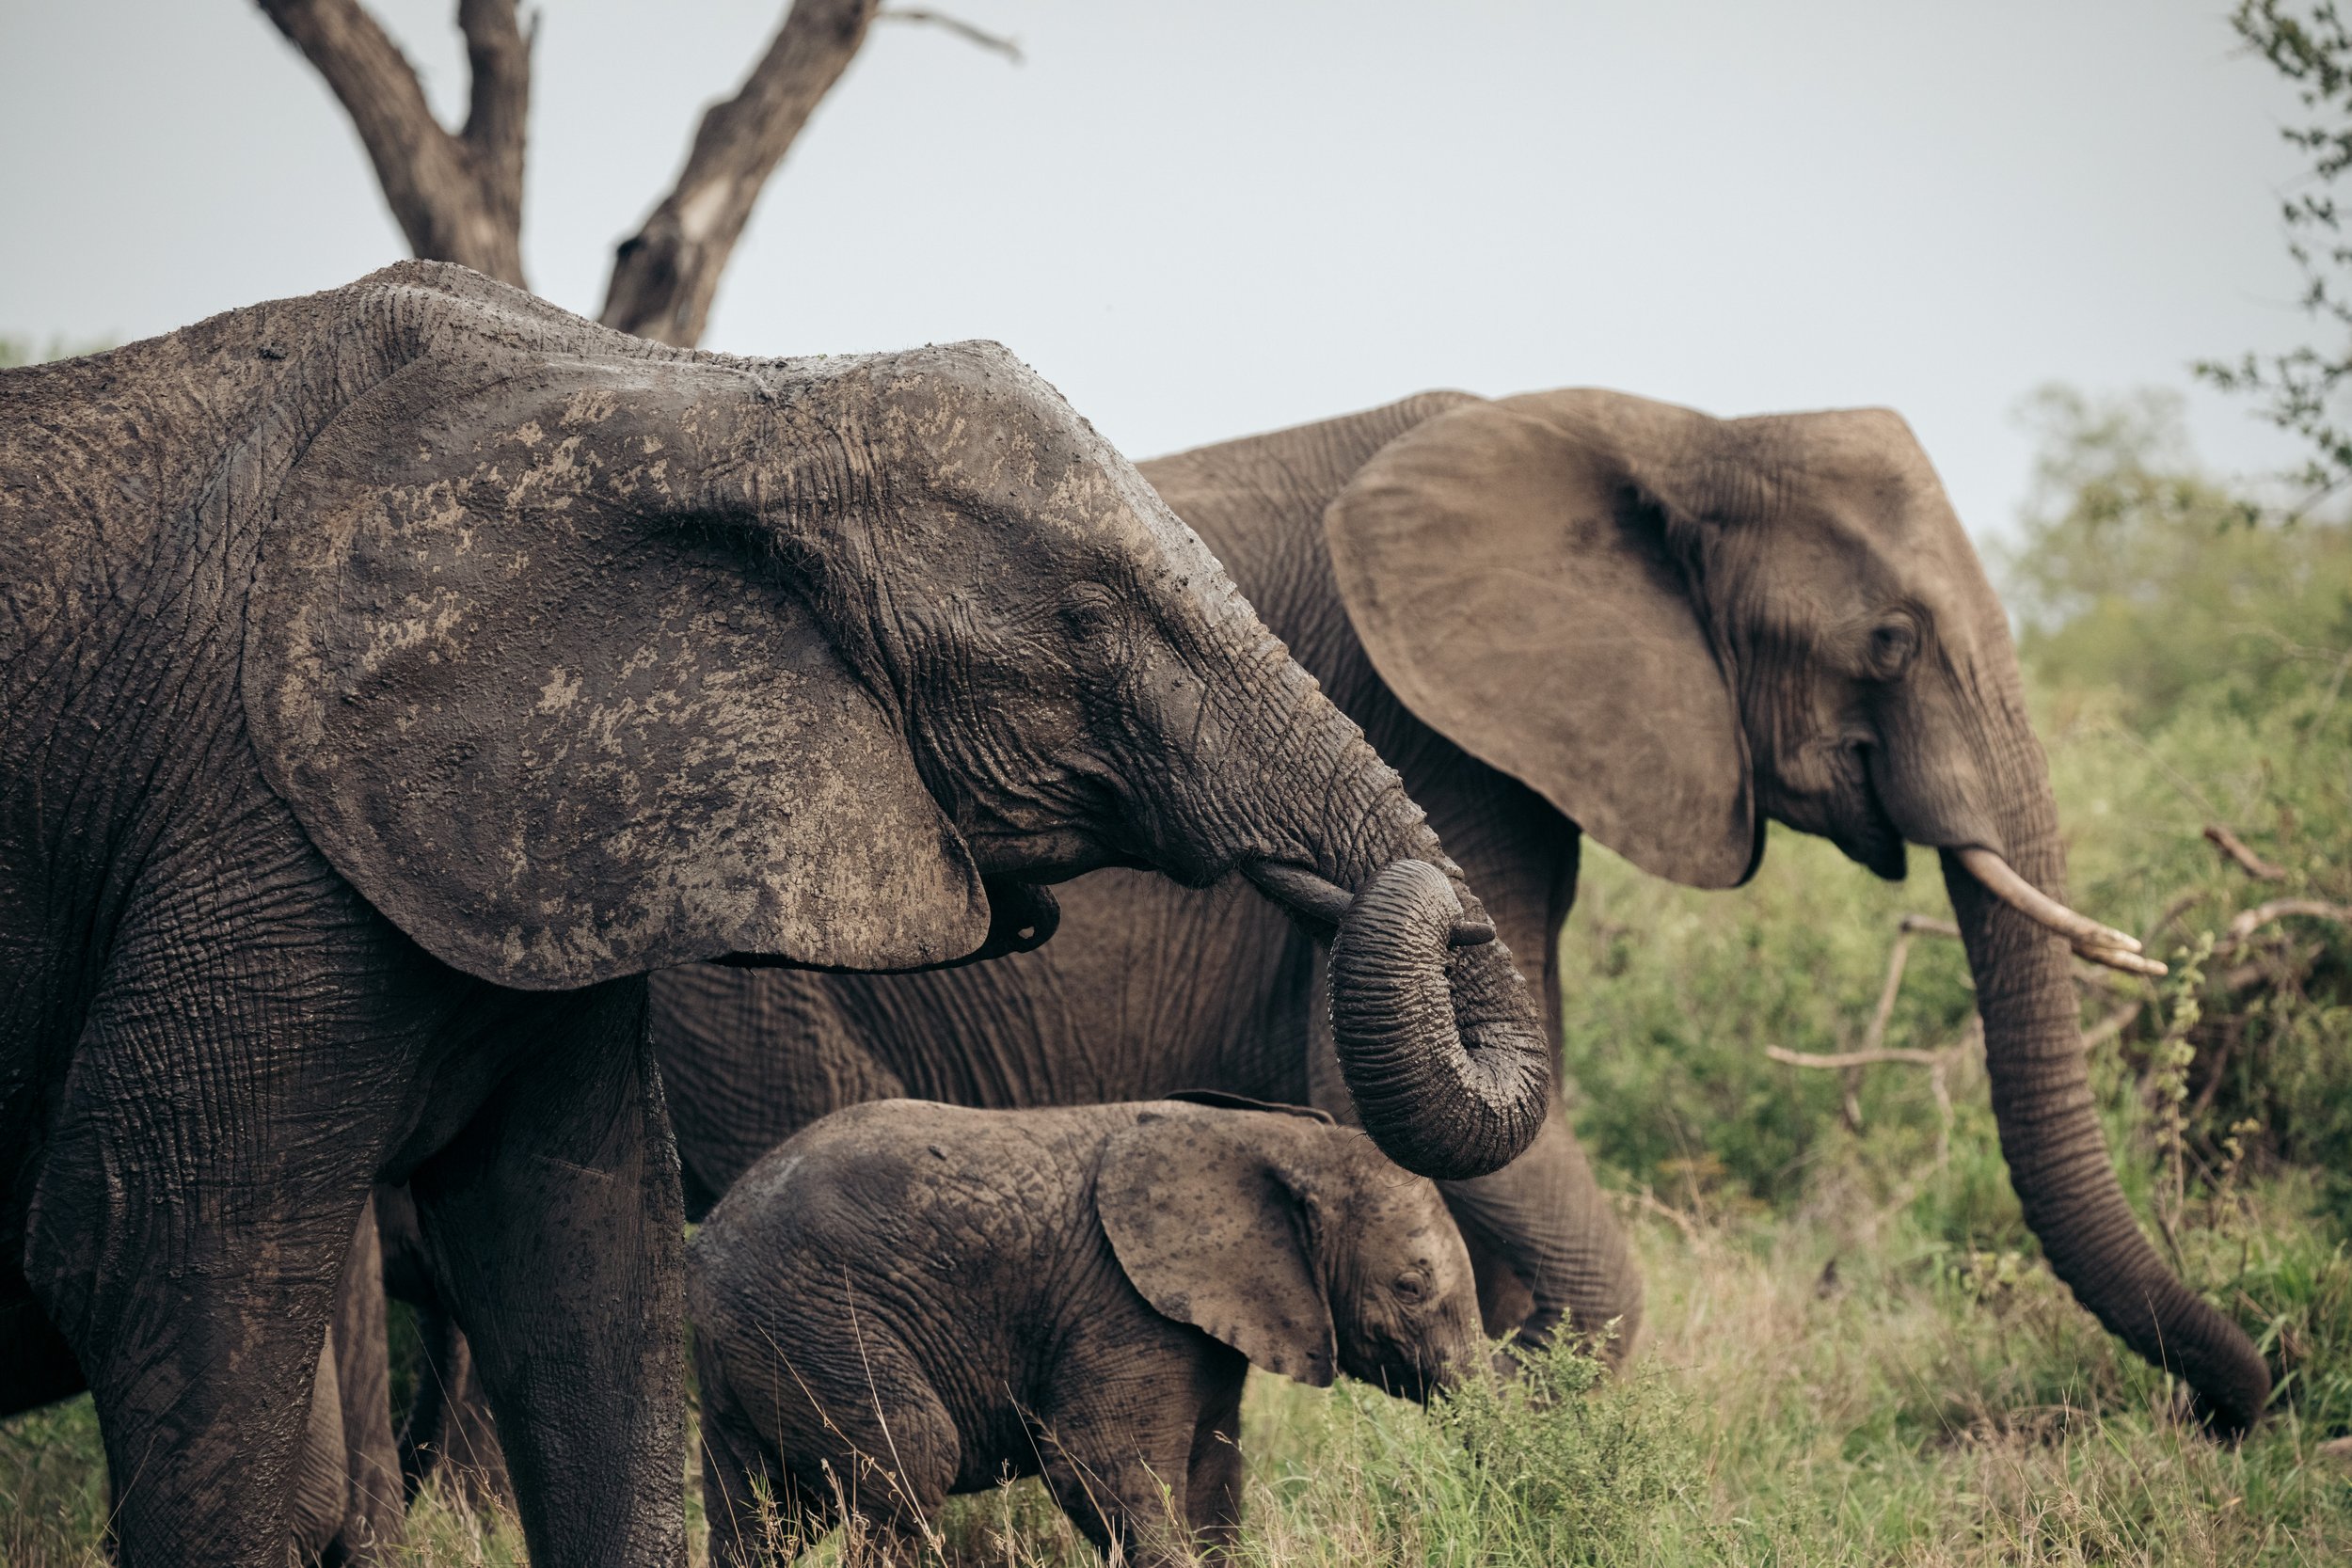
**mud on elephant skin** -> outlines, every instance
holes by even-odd
[[[803,1131],[754,1167],[713,1212],[689,1245],[689,1297],[704,1423],[706,1503],[715,1562],[759,1561],[773,1540],[811,1546],[835,1523],[844,1499],[900,1547],[920,1540],[945,1497],[1041,1471],[1060,1506],[1097,1546],[1136,1563],[1191,1563],[1195,1548],[1230,1544],[1241,1517],[1240,1399],[1249,1365],[1324,1386],[1341,1370],[1419,1400],[1475,1367],[1484,1355],[1469,1259],[1433,1183],[1399,1173],[1360,1133],[1313,1113],[1178,1101],[998,1113],[888,1100],[843,1110]]]
[[[1898,415],[1870,408],[1727,420],[1615,392],[1574,389],[1492,400],[1450,392],[1147,462],[1144,475],[1203,537],[1270,626],[1401,772],[1523,964],[1557,1045],[1556,938],[1573,902],[1581,833],[1680,883],[1728,888],[1753,873],[1767,817],[1828,838],[1876,873],[1900,875],[1905,841],[1940,848],[1984,1009],[1992,1094],[2014,1182],[2054,1268],[2109,1329],[2189,1380],[2221,1426],[2244,1427],[2264,1410],[2269,1375],[2246,1338],[2184,1288],[2145,1243],[2119,1192],[2087,1094],[2069,953],[2145,970],[2125,939],[2065,910],[2065,857],[2042,753],[2027,718],[2005,614],[1924,451]],[[1196,1085],[1346,1110],[1317,992],[1322,958],[1309,937],[1232,884],[1196,893],[1108,869],[1061,888],[1062,928],[1050,947],[965,974],[890,979],[676,971],[655,978],[655,1027],[692,1202],[707,1202],[760,1151],[834,1104],[895,1092],[988,1106],[1123,1100]],[[1444,1184],[1480,1269],[1493,1328],[1637,1323],[1641,1290],[1615,1223],[1556,1106],[1532,1151],[1496,1176]]]
[[[103,355],[0,373],[0,576],[13,597],[0,626],[0,1304],[29,1300],[89,1381],[122,1502],[114,1521],[124,1563],[279,1561],[337,1283],[374,1179],[409,1183],[436,1284],[469,1336],[539,1563],[676,1561],[683,1550],[679,1181],[645,1030],[645,971],[730,954],[842,969],[950,963],[1039,911],[1000,922],[989,894],[1111,865],[1149,866],[1193,884],[1252,869],[1316,904],[1436,870],[1444,929],[1397,927],[1391,961],[1458,984],[1471,1025],[1432,1017],[1440,1076],[1370,1035],[1365,1056],[1409,1071],[1424,1103],[1368,1078],[1374,1133],[1407,1163],[1452,1174],[1501,1165],[1537,1131],[1549,1069],[1533,1012],[1500,945],[1448,947],[1482,912],[1394,775],[1258,621],[1199,540],[1052,389],[993,344],[787,361],[675,351],[608,331],[458,268],[405,262],[336,292],[258,306]]]

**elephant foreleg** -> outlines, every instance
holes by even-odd
[[[397,1102],[384,1080],[405,1069],[397,1030],[389,1030],[366,982],[306,925],[302,942],[247,911],[239,941],[207,947],[187,935],[209,927],[183,910],[124,923],[108,982],[87,1015],[35,1189],[24,1259],[29,1287],[89,1379],[113,1479],[118,1560],[123,1564],[282,1564],[292,1540],[288,1504],[301,1457],[312,1439],[311,1412],[342,1271]],[[317,1040],[346,1039],[357,1048],[322,1064]]]
[[[399,1439],[401,1470],[408,1497],[413,1497],[428,1477],[438,1475],[477,1509],[496,1505],[514,1506],[514,1494],[503,1453],[498,1444],[494,1418],[475,1370],[470,1346],[453,1319],[438,1304],[416,1309],[421,1347],[415,1389]]]
[[[527,1042],[526,1059],[454,1140],[414,1173],[411,1183],[437,1291],[466,1331],[514,1481],[532,1561],[549,1566],[683,1562],[682,1208],[677,1171],[645,1034],[644,983],[625,980],[550,1001],[527,1025],[542,1037]]]
[[[400,1541],[405,1509],[389,1420],[389,1366],[380,1257],[373,1206],[364,1209],[340,1277],[335,1312],[315,1377],[306,1447],[290,1497],[289,1513],[298,1560],[336,1565],[375,1561],[379,1548]]]
[[[1482,1306],[1511,1301],[1510,1282],[1494,1276],[1499,1264],[1524,1286],[1522,1317],[1486,1324],[1493,1334],[1516,1327],[1526,1343],[1548,1343],[1565,1323],[1576,1335],[1597,1336],[1613,1322],[1617,1325],[1602,1354],[1612,1365],[1623,1362],[1639,1333],[1644,1290],[1623,1231],[1556,1100],[1534,1143],[1513,1164],[1487,1177],[1439,1185],[1479,1268]]]

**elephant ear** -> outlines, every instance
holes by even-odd
[[[1310,1248],[1313,1219],[1295,1165],[1279,1158],[1291,1146],[1285,1131],[1313,1124],[1248,1111],[1176,1110],[1147,1110],[1106,1140],[1095,1184],[1099,1218],[1125,1274],[1140,1294],[1162,1315],[1195,1325],[1267,1370],[1318,1386],[1330,1386],[1336,1366],[1335,1331],[1329,1303]]]
[[[1327,508],[1324,523],[1342,598],[1376,670],[1410,712],[1471,754],[1534,789],[1595,838],[1645,870],[1692,886],[1734,886],[1752,873],[1761,844],[1747,747],[1733,691],[1664,538],[1666,468],[1655,457],[1715,422],[1692,411],[1606,393],[1561,392],[1479,403],[1427,420],[1391,442],[1367,462]]]
[[[960,958],[984,941],[991,912],[971,856],[920,781],[901,728],[838,655],[754,511],[774,423],[743,369],[699,360],[534,358],[488,363],[442,355],[413,362],[336,417],[299,459],[279,493],[252,600],[244,695],[264,773],[335,869],[418,944],[458,970],[509,987],[551,990],[737,952],[850,969],[913,967]]]
[[[1203,1088],[1186,1088],[1168,1092],[1159,1098],[1184,1103],[1295,1117],[1327,1126],[1338,1125],[1331,1114],[1311,1106],[1262,1100],[1225,1090]]]

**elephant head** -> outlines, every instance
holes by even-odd
[[[2247,1338],[2169,1273],[2137,1227],[2115,1179],[2088,1090],[2069,952],[2140,973],[2162,974],[2131,939],[2066,909],[2064,852],[2044,758],[2029,722],[2005,614],[1924,452],[1898,415],[1869,408],[1727,420],[1617,393],[1570,390],[1465,404],[1421,423],[1373,457],[1326,512],[1326,534],[1345,605],[1376,669],[1417,718],[1543,796],[1593,836],[1646,870],[1693,886],[1730,887],[1753,873],[1767,816],[1825,837],[1883,878],[1904,874],[1906,841],[1938,849],[1974,972],[2001,1143],[2026,1216],[2057,1273],[2112,1332],[2191,1382],[2220,1424],[2243,1428],[2265,1408],[2269,1374]]]
[[[246,630],[246,705],[265,773],[337,871],[421,946],[458,970],[511,988],[567,988],[685,961],[736,956],[848,970],[911,969],[1042,939],[1052,906],[1035,887],[1107,864],[1151,866],[1195,886],[1243,869],[1325,921],[1401,862],[1434,868],[1448,923],[1393,962],[1478,978],[1470,1028],[1436,1017],[1400,1059],[1385,1036],[1364,1075],[1390,1113],[1367,1121],[1406,1164],[1452,1175],[1505,1164],[1539,1125],[1549,1069],[1525,997],[1503,1030],[1490,1019],[1508,955],[1450,946],[1484,936],[1477,906],[1394,775],[1259,622],[1205,547],[1057,393],[998,346],[973,342],[883,356],[762,361],[658,349],[454,269],[406,266],[380,276],[396,359],[310,436],[278,492]]]
[[[1434,1182],[1399,1172],[1360,1134],[1309,1111],[1213,1109],[1170,1105],[1147,1112],[1106,1140],[1096,1180],[1097,1212],[1123,1272],[1156,1311],[1195,1325],[1268,1370],[1324,1387],[1341,1371],[1421,1401],[1484,1361],[1486,1351],[1469,1255]]]

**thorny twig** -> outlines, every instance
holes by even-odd
[[[1911,912],[1899,918],[1879,998],[1859,1050],[1835,1053],[1806,1053],[1772,1046],[1765,1052],[1770,1059],[1795,1067],[1846,1072],[1842,1110],[1849,1130],[1860,1132],[1861,1118],[1858,1099],[1858,1069],[1865,1066],[1890,1062],[1929,1067],[1939,1104],[1949,1107],[1942,1078],[1952,1047],[1939,1053],[1883,1046],[1899,992],[1913,936],[1924,934],[1958,939],[1960,930],[1952,922]]]
[[[989,32],[966,21],[952,15],[919,7],[888,7],[878,11],[876,20],[934,25],[962,38],[973,45],[1003,55],[1013,64],[1023,64],[1025,58],[1017,39]]]
[[[2271,881],[2283,880],[2287,875],[2285,869],[2263,859],[2224,823],[2211,821],[2202,829],[2202,836],[2215,845],[2217,849],[2257,880]]]

